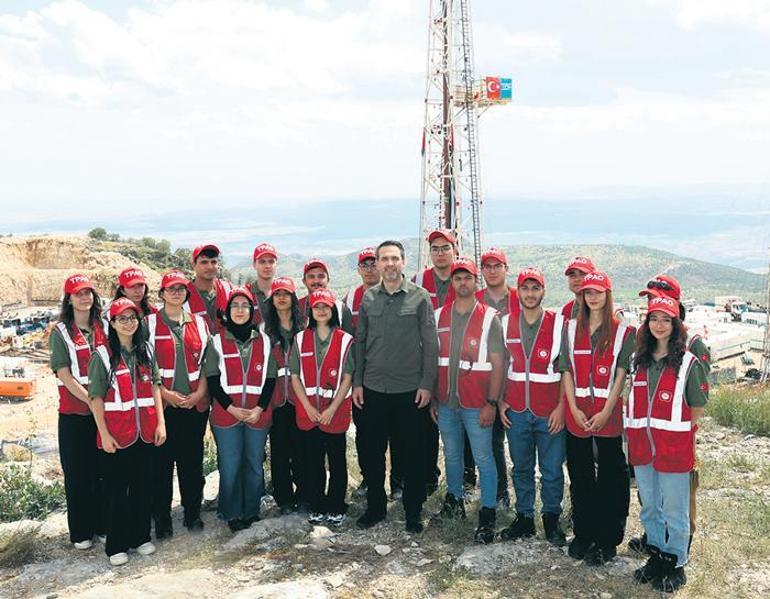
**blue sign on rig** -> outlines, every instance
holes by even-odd
[[[500,78],[500,100],[512,100],[512,78]]]

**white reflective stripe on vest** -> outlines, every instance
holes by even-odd
[[[277,371],[277,376],[289,376],[290,374],[288,367],[284,367],[282,368],[278,368]]]
[[[480,370],[491,371],[492,367],[491,363],[488,363],[488,339],[491,326],[493,320],[497,314],[496,310],[488,306],[485,311],[482,323],[482,334],[479,343],[479,351],[477,363],[483,363],[489,367],[481,368],[472,367],[472,370]]]
[[[148,340],[150,344],[154,347],[156,338],[157,318],[157,314],[152,313],[147,315],[146,319],[148,330]],[[167,335],[162,338],[169,338]]]
[[[554,362],[556,361],[556,357],[560,354],[562,333],[563,329],[564,319],[563,314],[557,313],[554,320],[551,351],[550,356],[550,360],[548,370],[549,375],[554,375]],[[558,374],[560,379],[561,375],[560,373],[555,373]]]
[[[305,391],[308,398],[315,397],[313,396],[317,395],[324,398],[333,398],[335,391],[331,389],[324,389],[312,387],[305,387]]]
[[[188,378],[190,382],[197,381],[200,379],[200,373],[201,373],[200,369],[197,370],[192,372],[188,372]]]
[[[561,381],[561,373],[548,374],[530,373],[529,376],[529,381],[537,383],[553,383]],[[527,375],[523,372],[513,372],[511,367],[509,365],[507,379],[516,382],[527,382]]]
[[[649,422],[650,428],[674,432],[688,432],[692,430],[692,423],[689,421],[683,421],[675,422],[667,420],[654,418],[649,418],[644,417],[635,419],[625,418],[624,422],[626,429],[642,429],[647,428]]]
[[[463,360],[458,361],[458,368],[462,370],[469,371],[492,371],[492,364],[487,362],[471,362]]]
[[[146,407],[150,407],[154,406],[154,397],[138,398],[134,400],[126,402],[104,402],[104,412],[128,411],[134,409],[137,405],[139,408]]]
[[[598,388],[594,387],[594,391],[593,396],[597,398],[608,398],[610,392],[610,388]],[[580,398],[591,397],[591,389],[587,388],[575,387],[575,397]]]
[[[175,373],[175,369],[160,369],[159,367],[159,373],[162,378],[173,378]]]
[[[230,385],[225,362],[225,358],[237,358],[241,361],[241,354],[237,353],[225,354],[222,346],[221,334],[214,335],[213,340],[214,346],[219,356],[220,382],[222,388],[228,395],[244,393],[244,386],[238,385]],[[245,392],[248,394],[261,394],[263,386],[249,385],[245,384]],[[265,341],[265,335],[262,336],[263,343],[267,343],[267,348],[269,351],[269,341]],[[263,373],[263,382],[266,374],[267,373]],[[262,355],[269,356],[269,352]],[[241,369],[243,372],[243,366],[241,362]]]
[[[243,387],[238,385],[231,385],[225,384],[221,387],[228,395],[233,394],[239,394],[243,392]],[[260,394],[263,387],[261,386],[246,385],[245,388],[247,394]]]
[[[77,357],[77,351],[81,349],[91,348],[87,345],[83,346],[76,346],[70,335],[66,326],[63,322],[59,322],[56,326],[59,330],[67,346],[71,364],[71,372],[74,379],[82,385],[88,385],[89,381],[87,373],[81,373],[79,363]],[[64,385],[57,377],[57,385],[64,386]]]
[[[447,357],[439,357],[438,360],[438,365],[441,366],[449,366],[449,360],[451,360]]]

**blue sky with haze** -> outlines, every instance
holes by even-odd
[[[209,228],[217,233],[225,222],[240,222],[241,236],[272,235],[276,244],[299,245],[303,230],[315,232],[307,247],[340,251],[375,234],[403,235],[416,230],[420,135],[425,70],[427,0],[292,0],[8,1],[0,3],[0,197],[7,231],[81,230],[97,220],[127,233],[152,228],[162,237],[164,221],[200,223],[182,227],[178,243],[191,243],[184,231],[206,232],[200,224],[212,202],[217,213]],[[713,260],[760,269],[770,243],[770,109],[770,0],[589,0],[563,1],[473,0],[477,73],[510,75],[514,78],[515,102],[482,116],[481,142],[490,239],[554,242],[581,240],[667,245],[691,256],[707,247]],[[545,199],[559,203],[559,212],[578,210],[596,217],[530,224],[517,217],[538,218],[534,203]],[[401,218],[380,218],[384,200],[400,207]],[[360,207],[328,209],[332,200],[355,201]],[[349,229],[368,216],[370,229],[351,235]],[[692,212],[704,209],[721,217],[691,218]],[[317,213],[306,208],[309,201],[320,205]]]

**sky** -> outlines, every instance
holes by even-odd
[[[417,201],[420,185],[420,148],[427,49],[428,0],[94,0],[4,0],[0,5],[0,200],[7,229],[30,232],[52,217],[92,221],[95,214],[165,219],[217,211],[221,218],[242,219],[238,211],[284,211],[285,216],[262,220],[277,237],[293,227],[315,230],[298,215],[302,203]],[[718,242],[728,245],[753,239],[754,263],[766,262],[770,207],[770,0],[539,0],[471,0],[477,74],[511,76],[514,82],[514,101],[481,116],[482,185],[488,203],[506,204],[502,213],[516,215],[518,203],[554,199],[580,207],[595,199],[634,202],[663,197],[683,211],[697,211],[705,196],[740,208],[747,197],[758,217],[754,223],[726,224]],[[494,223],[495,231],[513,235],[523,227]],[[333,230],[333,221],[322,228],[339,239],[352,237]],[[609,211],[605,229],[612,233],[612,219],[622,217]]]

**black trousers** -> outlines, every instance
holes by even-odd
[[[358,463],[361,473],[364,485],[368,485],[364,461],[365,453],[364,445],[366,437],[363,431],[363,409],[356,407],[354,403],[352,410],[353,420],[356,428],[355,441]],[[393,440],[392,435],[389,439],[390,459],[390,474],[389,478],[391,493],[396,488],[403,488],[403,458],[399,453],[399,449]]]
[[[302,433],[296,425],[296,407],[288,401],[284,405],[273,410],[273,422],[270,431],[270,465],[274,499],[279,507],[290,506],[300,503],[309,502],[305,488],[307,479],[304,457],[303,440]]]
[[[201,508],[203,487],[205,482],[203,472],[204,437],[208,418],[208,411],[200,412],[194,408],[189,409],[166,407],[164,411],[167,434],[167,441],[156,450],[152,496],[152,512],[157,526],[170,525],[170,515],[173,493],[173,470],[176,463],[178,480],[185,521],[189,521],[199,517]]]
[[[426,469],[425,476],[427,486],[436,487],[441,475],[441,471],[438,465],[439,455],[439,432],[437,424],[429,417],[426,431],[427,453],[427,459],[425,463]]]
[[[96,427],[93,415],[59,414],[58,421],[58,436],[60,459],[63,474],[67,508],[67,517],[71,543],[93,539],[94,534],[104,534],[106,525],[106,509],[100,499],[103,493],[99,451],[96,445]]]
[[[107,505],[108,516],[105,552],[109,556],[128,551],[129,548],[135,548],[150,540],[152,469],[155,446],[144,442],[140,438],[125,449],[119,449],[113,454],[102,452],[104,456]]]
[[[497,488],[497,500],[508,494],[508,477],[505,456],[505,431],[498,411],[493,426],[492,447],[498,479]],[[474,462],[469,439],[466,432],[464,435],[464,482],[475,485],[477,480],[475,462]]]
[[[345,433],[334,434],[325,432],[316,427],[308,431],[301,431],[305,462],[307,470],[307,492],[312,512],[334,514],[346,513],[347,507],[345,500],[347,485],[346,439]],[[327,489],[327,473],[326,468],[327,458],[329,468]]]
[[[386,394],[377,392],[365,387],[363,413],[364,432],[366,436],[364,461],[367,474],[368,487],[367,494],[367,511],[376,516],[385,515],[387,502],[384,486],[385,466],[385,452],[390,438],[397,453],[403,457],[402,461],[404,480],[403,503],[407,519],[418,519],[426,496],[426,476],[427,464],[426,455],[430,460],[430,430],[436,427],[431,418],[427,407],[420,409],[415,403],[416,390],[403,393]]]
[[[623,541],[630,500],[630,483],[628,467],[622,448],[622,437],[595,437],[581,438],[567,432],[566,450],[572,502],[574,533],[577,537],[597,543],[600,547],[615,547]],[[594,460],[594,443],[596,444],[598,460],[595,467]]]

